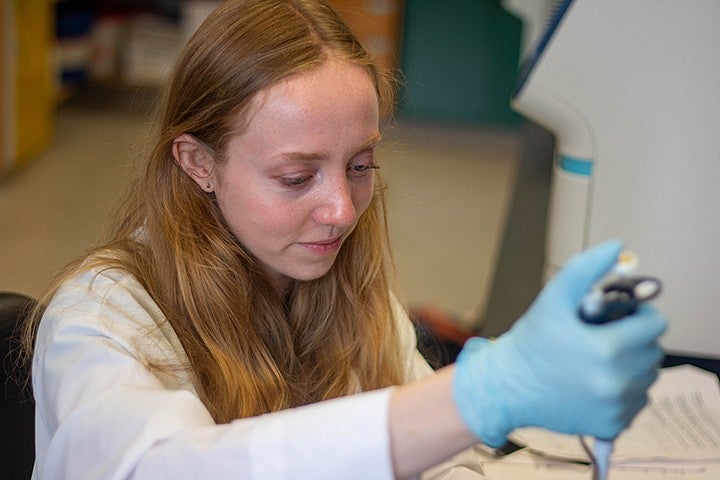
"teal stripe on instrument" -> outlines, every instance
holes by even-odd
[[[559,167],[566,172],[584,176],[591,176],[593,164],[592,160],[564,155],[559,156]]]

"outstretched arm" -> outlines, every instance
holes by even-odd
[[[466,343],[455,365],[428,379],[396,389],[391,396],[389,414],[391,448],[395,473],[399,477],[408,477],[455,454],[479,440],[492,447],[500,447],[514,428],[534,426],[564,433],[588,435],[600,438],[613,438],[628,426],[646,402],[647,390],[657,377],[658,366],[663,355],[658,340],[666,328],[665,317],[648,305],[621,321],[600,325],[591,325],[579,320],[578,309],[583,296],[614,264],[622,247],[618,242],[611,242],[582,253],[569,262],[543,290],[531,307],[515,324],[511,330],[493,342],[475,337]]]
[[[407,478],[442,462],[479,441],[463,422],[452,396],[452,383],[454,367],[450,366],[439,370],[436,374],[407,385],[394,389],[390,398],[389,416],[390,428],[390,441],[394,472],[397,478]]]

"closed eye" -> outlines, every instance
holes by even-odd
[[[306,184],[312,177],[311,175],[302,175],[304,176],[280,177],[279,180],[284,186],[292,188],[300,187]]]

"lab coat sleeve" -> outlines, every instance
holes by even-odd
[[[33,367],[33,383],[36,399],[36,464],[33,479],[196,479],[201,478],[232,479],[388,479],[392,478],[388,430],[389,388],[275,413],[216,425],[191,385],[173,376],[164,376],[154,365],[174,365],[186,361],[181,346],[151,299],[132,277],[108,271],[86,273],[62,288],[50,304],[39,328]]]

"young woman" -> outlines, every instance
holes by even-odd
[[[129,196],[109,242],[68,267],[48,295],[42,318],[28,329],[28,343],[34,339],[33,382],[37,405],[37,453],[35,479],[282,478],[382,479],[410,477],[479,441],[498,446],[515,427],[527,425],[611,438],[625,428],[643,405],[662,353],[656,342],[666,323],[661,315],[648,307],[625,321],[600,327],[585,326],[575,315],[582,294],[613,265],[621,246],[611,242],[576,258],[546,289],[512,331],[493,343],[474,338],[464,349],[456,365],[433,374],[416,349],[413,327],[390,290],[383,201],[375,149],[381,138],[380,119],[392,110],[392,87],[336,14],[320,0],[229,0],[217,8],[189,41],[179,58],[161,106],[158,137],[140,181]]]

